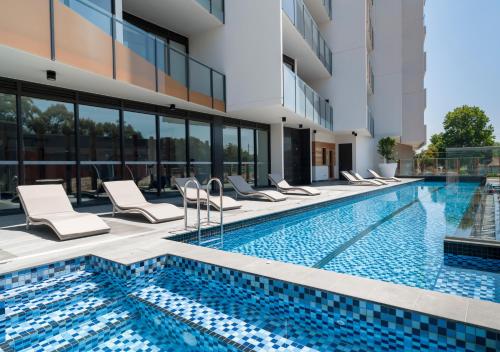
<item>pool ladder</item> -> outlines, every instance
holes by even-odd
[[[187,198],[187,190],[189,185],[192,184],[194,185],[197,191],[196,201],[197,219],[196,227],[198,235],[198,244],[200,245],[207,244],[213,242],[218,239],[210,239],[206,241],[202,241],[201,234],[201,219],[200,196],[200,192],[201,186],[199,182],[193,177],[188,180],[184,185],[184,223],[186,231],[189,227],[188,225]],[[213,223],[217,224],[217,222],[212,222],[210,219],[210,187],[213,182],[217,183],[219,187],[220,211],[220,220],[218,223],[220,227],[220,234],[219,239],[222,248],[224,236],[223,227],[223,186],[221,181],[217,178],[211,178],[208,182],[206,186],[207,200],[207,222],[203,223],[204,224],[209,225]]]

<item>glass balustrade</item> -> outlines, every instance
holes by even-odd
[[[197,0],[200,5],[201,5],[209,12],[214,16],[218,18],[221,22],[224,22],[224,0]]]
[[[18,32],[30,38],[33,45],[32,49],[24,48],[20,49],[50,58],[52,52],[56,60],[91,72],[165,94],[170,95],[225,112],[225,76],[170,46],[161,39],[127,22],[115,18],[111,13],[87,0],[54,0],[54,14],[49,18],[49,1],[39,3],[45,5],[37,9],[41,19],[46,18],[36,31],[19,26]],[[223,14],[224,0],[208,0],[211,13]],[[45,32],[49,33],[52,24],[54,29],[53,53],[50,38]],[[0,43],[12,46],[6,36],[0,36]],[[0,22],[11,23],[0,14]],[[0,23],[0,35],[4,29]],[[10,31],[17,26],[10,25]]]
[[[312,121],[318,125],[330,130],[333,130],[333,108],[327,100],[323,98],[302,80],[291,70],[285,65],[283,65],[283,106]]]
[[[332,71],[332,52],[321,35],[319,28],[312,16],[303,2],[303,0],[282,0],[282,8],[285,13],[320,60],[329,72],[331,75]]]

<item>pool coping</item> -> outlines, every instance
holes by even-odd
[[[166,240],[170,248],[167,254],[256,275],[287,282],[307,287],[331,292],[396,308],[404,309],[437,317],[477,326],[500,332],[500,304],[493,302],[469,298],[413,287],[319,269],[248,256],[174,241]]]

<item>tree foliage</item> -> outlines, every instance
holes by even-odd
[[[447,148],[472,147],[480,147],[491,146],[495,144],[494,135],[494,129],[490,122],[489,117],[478,107],[465,105],[456,108],[446,114],[443,124],[444,132],[433,135],[430,140],[430,144],[424,152],[426,157],[432,157],[437,158],[440,154],[444,154]]]

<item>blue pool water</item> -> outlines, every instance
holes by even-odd
[[[91,267],[1,292],[0,299],[5,308],[4,328],[0,335],[0,351],[149,351],[205,351],[209,352],[230,351],[402,351],[494,351],[500,348],[500,334],[448,321],[382,306],[324,292],[319,294],[313,290],[250,275],[208,266],[179,266],[172,262],[168,266],[154,273],[137,276],[124,280],[100,270],[96,272]]]
[[[454,258],[454,262],[482,267],[487,267],[489,271],[467,270],[470,265],[458,266],[444,265],[448,255],[443,253],[443,239],[446,234],[454,234],[461,225],[462,219],[479,185],[474,183],[461,183],[419,182],[400,187],[392,191],[334,204],[225,233],[223,244],[212,241],[209,246],[233,252],[349,274],[490,301],[500,302],[500,261],[463,257]]]

